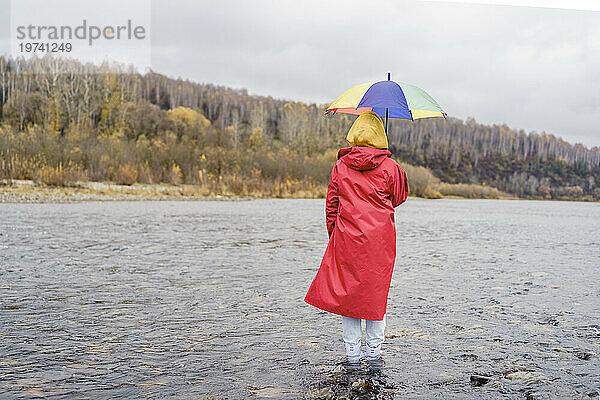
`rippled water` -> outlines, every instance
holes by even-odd
[[[118,202],[66,204],[0,204],[0,397],[169,398],[362,398],[597,398],[600,392],[600,205],[588,203],[483,200],[410,200],[397,209],[398,253],[388,304],[384,364],[380,369],[364,364],[356,371],[342,364],[341,317],[314,309],[302,300],[316,272],[327,243],[322,200],[278,200],[174,202]]]

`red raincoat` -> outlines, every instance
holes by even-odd
[[[303,301],[325,311],[349,317],[372,320],[382,320],[386,311],[388,294],[396,253],[396,234],[394,218],[394,208],[406,200],[409,190],[408,181],[404,170],[392,159],[390,151],[368,147],[350,147],[340,149],[329,182],[326,203],[326,224],[330,238],[320,267]]]

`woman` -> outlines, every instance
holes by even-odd
[[[381,118],[373,112],[364,112],[357,118],[348,133],[346,140],[352,146],[340,149],[330,177],[326,201],[326,223],[329,236],[329,242],[319,269],[305,297],[305,302],[323,310],[342,316],[343,336],[348,362],[355,363],[360,360],[362,331],[361,320],[366,320],[366,356],[368,360],[379,359],[381,355],[381,345],[384,340],[385,318],[388,294],[396,253],[396,235],[393,209],[406,200],[409,190],[408,181],[404,170],[391,158],[386,135]]]

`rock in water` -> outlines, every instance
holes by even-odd
[[[484,385],[492,380],[493,378],[488,376],[480,375],[471,375],[470,379],[471,383],[475,386],[480,386]]]
[[[514,380],[518,380],[523,381],[527,383],[544,383],[548,381],[546,377],[542,373],[530,371],[515,371],[505,375],[507,379]]]
[[[575,353],[575,355],[576,357],[582,360],[590,360],[592,357],[592,353],[590,353],[582,351],[579,351]]]

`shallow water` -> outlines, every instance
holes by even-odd
[[[388,303],[384,364],[377,368],[363,363],[357,371],[342,364],[341,317],[320,311],[302,301],[316,272],[327,243],[322,200],[280,200],[173,202],[96,202],[73,204],[0,204],[0,398],[62,397],[67,398],[195,398],[228,399],[263,398],[445,398],[598,398],[600,391],[600,205],[587,203],[483,200],[423,200],[411,198],[396,211],[398,253]]]

